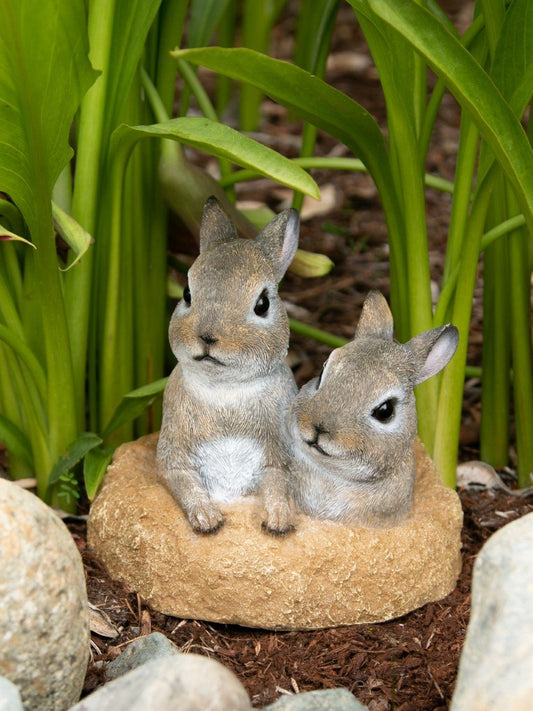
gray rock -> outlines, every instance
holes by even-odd
[[[4,677],[0,677],[0,711],[23,711],[22,705],[19,692],[17,688],[14,684]]]
[[[179,654],[147,663],[104,685],[73,707],[70,711],[101,711],[106,708],[115,711],[169,711],[177,709],[184,711],[251,711],[250,700],[244,688],[233,674],[221,664],[204,656],[193,654]]]
[[[459,672],[450,711],[493,711],[498,708],[507,711],[529,711],[533,705],[533,512],[507,525],[491,537],[481,550],[474,567],[472,590],[472,611],[459,667]]]
[[[343,688],[336,689],[320,690],[299,694],[283,696],[271,705],[264,707],[263,711],[368,711],[366,706],[362,705],[347,689]]]
[[[155,632],[134,641],[125,648],[121,655],[107,665],[106,670],[106,679],[109,681],[113,680],[134,669],[156,659],[161,659],[179,654],[178,648],[167,638],[161,633]]]
[[[89,653],[89,622],[84,572],[79,553],[68,530],[52,510],[31,493],[4,479],[0,479],[0,674],[14,683],[19,690],[24,708],[42,711],[67,709],[78,700],[83,685]]]

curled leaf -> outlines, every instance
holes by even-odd
[[[33,243],[18,235],[8,230],[0,224],[0,241],[19,241],[31,246],[35,249],[37,248]]]

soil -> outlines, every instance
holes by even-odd
[[[92,633],[92,656],[85,683],[84,696],[105,682],[105,663],[118,655],[130,640],[157,630],[174,642],[181,651],[204,654],[220,661],[234,672],[250,694],[254,707],[260,708],[282,695],[345,686],[372,711],[427,711],[447,708],[452,694],[470,612],[472,567],[483,542],[503,525],[533,510],[532,499],[514,497],[502,491],[464,490],[459,492],[464,510],[463,567],[456,589],[444,599],[387,623],[303,632],[278,633],[169,617],[148,608],[135,593],[110,580],[87,546],[84,522],[67,521],[84,561],[90,602],[105,615],[112,629],[106,634]],[[365,294],[374,287],[389,295],[389,271],[386,227],[378,197],[371,180],[365,174],[316,171],[312,175],[331,200],[322,213],[302,220],[301,247],[326,254],[336,263],[330,275],[317,279],[303,279],[289,273],[280,288],[291,314],[304,322],[346,338],[351,338]],[[365,106],[385,128],[385,109],[376,72],[348,5],[342,7],[334,36],[333,59],[326,79]],[[453,180],[460,114],[452,97],[444,97],[428,159],[428,170]],[[431,275],[437,290],[442,272],[450,207],[449,196],[428,188],[427,199]],[[267,100],[257,138],[289,156],[297,156],[301,126],[290,122],[285,111]],[[462,460],[479,459],[480,381],[466,382],[460,456]],[[299,385],[317,374],[331,349],[301,336],[292,335],[290,359]],[[256,181],[238,187],[240,201],[258,201],[278,211],[290,195],[266,181]],[[482,266],[475,296],[469,348],[469,364],[481,365]],[[290,55],[295,19],[291,4],[275,31],[273,53],[282,57]],[[172,227],[171,249],[180,254],[195,254],[195,243],[174,220]],[[319,133],[317,154],[348,155],[347,151],[330,137]],[[472,4],[452,1],[443,4],[456,24],[464,23]],[[513,487],[512,470],[506,470],[506,483]],[[205,162],[205,158],[191,156],[194,161]]]

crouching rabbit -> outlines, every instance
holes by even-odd
[[[413,447],[417,426],[414,387],[442,370],[454,354],[458,341],[458,330],[451,324],[419,334],[403,345],[393,340],[393,318],[385,298],[377,291],[372,291],[366,298],[354,338],[350,343],[332,352],[324,365],[321,375],[304,386],[296,397],[290,410],[289,425],[293,449],[291,466],[295,499],[303,512],[314,518],[335,520],[350,525],[373,527],[388,527],[396,524],[409,514],[412,506],[415,475],[415,457]]]

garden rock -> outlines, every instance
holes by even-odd
[[[123,652],[115,659],[109,663],[106,668],[106,680],[112,680],[146,663],[159,659],[165,658],[179,654],[178,648],[166,637],[162,633],[155,632],[135,640],[126,646]]]
[[[24,708],[42,711],[67,709],[79,699],[84,680],[89,653],[89,621],[84,573],[80,555],[68,530],[55,513],[35,496],[9,481],[0,478],[0,674],[10,680],[19,690]]]
[[[252,707],[245,689],[231,672],[218,662],[197,654],[178,654],[162,659],[158,659],[143,665],[104,685],[73,707],[72,711],[101,711],[106,708],[115,711],[170,711],[176,709],[184,711],[250,711]]]
[[[223,508],[227,523],[214,535],[195,534],[171,495],[155,477],[157,433],[119,447],[99,493],[92,506],[88,524],[88,542],[111,576],[137,591],[151,607],[168,615],[271,629],[309,629],[387,620],[404,614],[428,602],[440,599],[454,589],[461,564],[460,549],[462,509],[456,492],[442,485],[438,473],[418,441],[416,445],[417,471],[414,508],[408,520],[392,529],[367,529],[348,527],[331,521],[316,521],[300,514],[295,532],[279,539],[261,531],[261,511],[256,499],[248,498]]]
[[[451,711],[492,711],[499,708],[508,711],[530,711],[533,701],[533,677],[532,673],[533,643],[533,512],[507,525],[492,536],[483,547],[474,565],[472,588],[472,612],[460,661],[458,678],[452,700]]]
[[[360,703],[347,689],[340,688],[338,689],[319,690],[301,694],[282,696],[274,703],[264,708],[263,711],[368,711],[366,706]]]
[[[0,677],[0,711],[23,711],[22,705],[19,692],[17,688],[14,684],[4,677]]]

